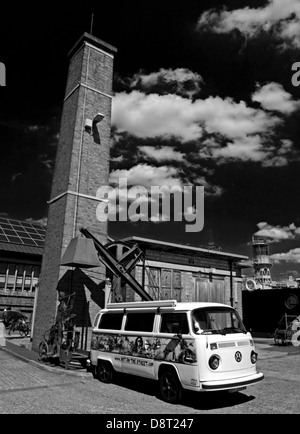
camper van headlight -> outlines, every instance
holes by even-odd
[[[251,360],[252,364],[255,364],[257,362],[257,358],[258,354],[254,351],[252,351],[251,354]]]
[[[209,361],[209,365],[212,370],[216,370],[219,366],[220,361],[220,357],[218,355],[214,355],[210,357]]]

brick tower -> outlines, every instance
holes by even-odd
[[[107,224],[99,222],[96,217],[96,209],[99,203],[96,193],[99,187],[108,184],[109,170],[109,154],[111,134],[111,116],[113,65],[116,48],[89,34],[85,33],[70,51],[69,56],[70,62],[61,122],[60,133],[49,205],[47,231],[36,308],[32,345],[33,349],[37,349],[45,331],[54,323],[57,308],[58,291],[76,292],[74,306],[76,327],[80,329],[91,325],[96,313],[104,304],[104,294],[105,268],[101,266],[86,270],[61,266],[61,259],[67,247],[72,239],[80,236],[79,228],[86,227],[104,244],[107,240]],[[88,335],[80,337],[88,342]]]

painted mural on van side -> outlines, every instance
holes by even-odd
[[[139,357],[149,359],[169,361],[177,363],[190,364],[197,362],[196,356],[196,352],[193,339],[185,339],[175,334],[172,338],[157,338],[137,336],[123,336],[108,334],[92,334],[91,349],[104,352],[109,352],[117,354]]]

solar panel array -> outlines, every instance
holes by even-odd
[[[44,247],[45,238],[46,232],[46,228],[42,225],[38,223],[24,222],[0,217],[0,242],[4,242],[22,245],[38,247]]]

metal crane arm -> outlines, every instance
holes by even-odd
[[[115,276],[123,278],[128,285],[141,297],[143,301],[150,301],[154,300],[151,297],[138,282],[130,273],[128,269],[124,266],[120,264],[112,254],[96,239],[94,235],[85,228],[81,228],[80,231],[85,237],[93,240],[94,244],[99,256],[99,258],[112,272]],[[130,264],[130,269],[132,268],[132,264]]]

